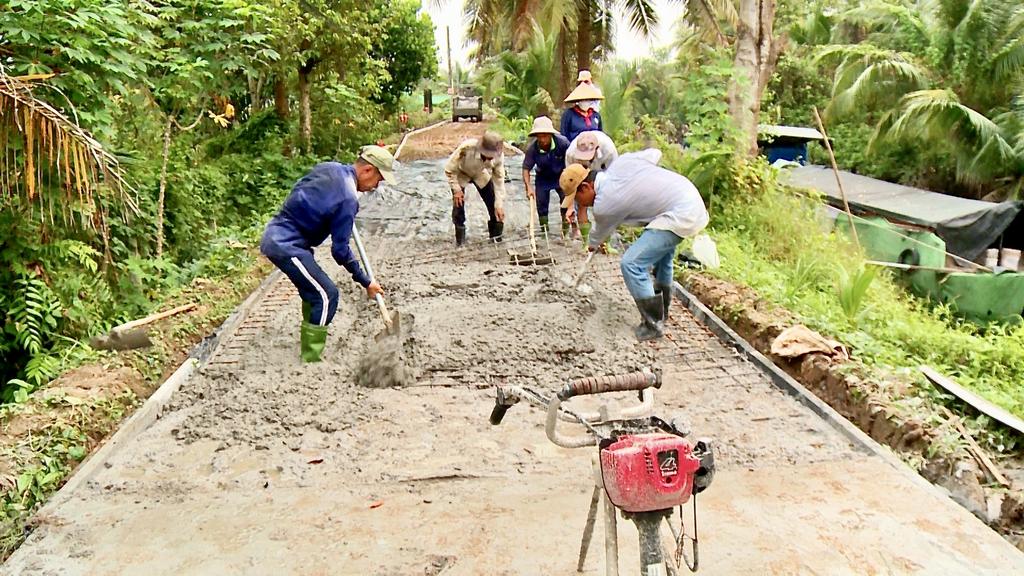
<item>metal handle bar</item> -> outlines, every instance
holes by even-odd
[[[546,410],[555,397],[547,397],[525,387],[508,385],[496,387],[495,405],[491,413],[489,420],[492,425],[500,424],[509,408],[523,399],[535,406]],[[591,424],[600,422],[603,418],[601,412],[582,412],[560,408],[557,412],[559,419],[566,422]],[[617,416],[622,419],[631,419],[648,415],[653,407],[653,394],[641,393],[641,404],[620,410]],[[567,387],[576,384],[589,382],[593,380],[613,380],[617,377],[604,377],[599,379],[582,379],[569,383]],[[637,373],[644,376],[655,376],[642,373]],[[602,390],[606,391],[618,391],[616,390]]]
[[[589,423],[599,418],[588,419],[582,422],[592,432],[587,435],[567,435],[560,433],[557,429],[557,422],[559,418],[559,413],[565,410],[560,407],[562,401],[558,396],[554,396],[549,402],[545,428],[546,435],[552,443],[565,448],[578,448],[596,445],[601,438]],[[619,415],[621,419],[631,419],[641,417],[649,414],[653,406],[653,392],[648,388],[641,391],[642,403],[630,408],[623,409]]]
[[[651,387],[660,388],[661,384],[661,379],[659,374],[651,372],[636,372],[631,374],[610,376],[592,377],[578,379],[566,384],[558,394],[558,398],[564,401],[576,396],[633,390],[641,391]]]

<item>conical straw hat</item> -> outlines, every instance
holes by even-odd
[[[595,86],[588,84],[580,84],[563,100],[567,103],[588,100],[604,100],[603,96],[600,90]]]

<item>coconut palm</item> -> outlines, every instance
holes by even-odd
[[[840,117],[854,110],[878,112],[879,117],[871,145],[881,141],[913,141],[933,150],[947,150],[955,160],[957,178],[980,193],[997,187],[1003,196],[1020,193],[1024,184],[1024,148],[1021,144],[1021,100],[1024,82],[1024,6],[1015,0],[949,0],[941,3],[930,0],[894,0],[865,3],[839,15],[838,21],[846,26],[832,32],[846,42],[821,47],[817,61],[835,64],[832,100],[827,113]]]
[[[611,51],[614,33],[613,18],[615,13],[623,13],[632,29],[644,36],[649,35],[659,22],[651,0],[517,0],[510,2],[491,0],[467,0],[464,9],[468,25],[469,37],[476,45],[476,58],[481,62],[506,50],[522,50],[534,32],[533,22],[537,23],[546,35],[557,34],[556,45],[560,46],[558,60],[568,63],[573,54],[578,69],[590,68],[594,56],[600,57]],[[434,5],[445,5],[447,0],[432,0]]]

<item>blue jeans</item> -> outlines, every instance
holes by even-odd
[[[655,297],[654,284],[661,286],[671,286],[673,281],[673,263],[676,247],[683,239],[668,230],[646,229],[623,255],[620,266],[627,289],[635,300],[640,300]],[[653,267],[655,283],[652,283],[650,271]]]

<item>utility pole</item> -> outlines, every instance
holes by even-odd
[[[449,96],[455,96],[451,51],[450,32],[450,26],[446,26],[447,57],[448,64],[449,86]]]

